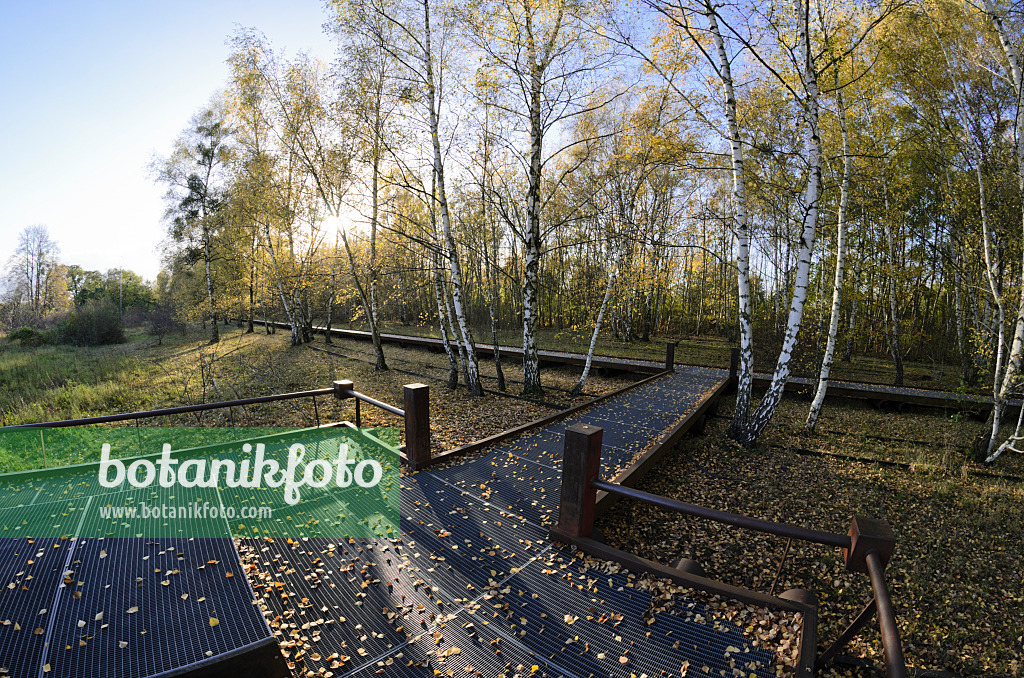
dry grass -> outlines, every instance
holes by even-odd
[[[314,347],[290,347],[287,332],[246,334],[235,328],[223,328],[219,345],[206,345],[199,333],[168,338],[159,346],[154,340],[138,336],[127,345],[99,348],[47,347],[29,350],[6,344],[0,354],[0,374],[4,387],[0,392],[0,416],[5,424],[32,423],[225,400],[328,387],[334,379],[352,379],[358,391],[401,407],[403,384],[422,382],[430,384],[433,445],[436,451],[448,449],[546,415],[635,381],[634,376],[591,376],[584,395],[571,398],[568,393],[580,373],[573,367],[545,369],[541,377],[547,389],[542,403],[490,394],[475,399],[462,389],[447,389],[447,357],[421,349],[384,346],[391,371],[375,372],[371,345],[367,342],[337,339],[328,347],[319,338]],[[142,425],[245,426],[306,426],[321,422],[354,418],[353,403],[322,396],[315,401],[304,399],[143,420]],[[364,403],[361,422],[366,426],[399,425],[399,418]],[[41,467],[41,452],[39,458],[15,459],[0,454],[0,472]],[[504,365],[510,395],[517,393],[522,379],[521,363]],[[480,363],[483,375],[494,375],[493,361]],[[62,463],[51,451],[50,466]]]

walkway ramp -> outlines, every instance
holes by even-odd
[[[338,544],[315,540],[294,542],[246,540],[239,547],[280,641],[284,640],[295,675],[368,676],[651,676],[769,677],[775,674],[772,655],[734,623],[715,620],[708,608],[677,593],[657,595],[640,589],[636,575],[549,542],[547,526],[557,520],[563,430],[576,421],[604,427],[604,477],[612,477],[717,388],[723,378],[719,370],[683,368],[590,409],[479,454],[402,477],[402,537],[395,540]]]

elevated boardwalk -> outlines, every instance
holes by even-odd
[[[994,401],[991,396],[839,380],[832,379],[829,385],[828,396],[868,401],[880,407],[912,405],[931,408],[966,411],[984,418],[991,409]],[[654,374],[665,369],[665,362],[595,355],[591,365],[596,368]],[[382,341],[403,346],[420,346],[435,351],[444,350],[441,339],[389,333],[381,333]],[[576,365],[585,365],[587,355],[571,352],[540,350],[538,354],[542,362]],[[812,394],[818,379],[805,377],[790,377],[785,386],[786,393]],[[331,328],[332,336],[369,341],[372,335],[366,331]],[[499,350],[503,355],[522,359],[522,347],[500,345]],[[755,387],[766,387],[771,381],[771,374],[757,373],[753,376]],[[493,357],[494,349],[492,344],[476,343],[477,353],[483,357]],[[1010,413],[1016,413],[1022,405],[1022,400],[1014,399],[1007,402]],[[723,378],[729,375],[728,369],[704,368]],[[271,322],[277,327],[288,328],[287,323]],[[325,328],[317,326],[314,330],[322,333]],[[679,368],[695,367],[676,363]]]
[[[664,362],[599,355],[594,355],[591,367],[654,374],[662,371],[665,367]],[[419,346],[435,351],[443,351],[442,339],[389,333],[380,333],[382,342],[406,346]],[[541,362],[566,364],[583,366],[586,362],[586,354],[547,350],[538,350],[538,355]],[[333,328],[330,335],[344,338],[371,341],[371,333],[367,331]],[[499,345],[498,349],[503,356],[509,356],[521,359],[523,354],[522,347],[503,345]],[[476,349],[479,356],[491,358],[494,354],[494,344],[476,342]],[[287,323],[273,321],[269,323],[279,328],[286,329],[290,327]],[[313,330],[322,334],[325,330],[324,326],[314,326]]]
[[[649,382],[618,397],[470,457],[458,458],[402,478],[402,538],[343,544],[314,540],[295,542],[243,540],[238,548],[298,675],[371,676],[623,676],[739,675],[774,676],[773,656],[737,624],[681,594],[660,596],[638,588],[636,574],[583,557],[548,540],[548,526],[557,519],[564,428],[578,422],[603,427],[602,477],[616,478],[674,441],[726,386],[720,371],[691,367]]]

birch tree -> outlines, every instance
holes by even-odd
[[[542,394],[537,342],[540,265],[545,246],[544,210],[552,190],[560,184],[566,171],[547,178],[545,172],[565,148],[545,149],[545,140],[562,124],[585,112],[602,106],[608,99],[594,99],[598,88],[590,77],[615,61],[615,50],[597,51],[594,47],[600,42],[594,29],[600,7],[567,0],[492,0],[475,4],[463,14],[473,45],[484,53],[495,74],[495,97],[493,105],[517,121],[517,137],[504,140],[506,148],[515,155],[525,175],[525,220],[518,232],[523,250],[522,275],[522,303],[524,394]]]
[[[1021,427],[1024,422],[1024,407],[1018,420],[1015,433],[997,448],[996,445],[1008,396],[1019,380],[1024,342],[1024,264],[1020,272],[1022,277],[1018,292],[1018,303],[1013,324],[1012,338],[1003,368],[1002,355],[997,360],[994,382],[998,387],[993,389],[994,403],[990,416],[991,432],[986,443],[984,462],[990,463],[1006,450],[1016,448],[1022,438]],[[1014,156],[1016,161],[1018,197],[1022,214],[1022,232],[1024,232],[1024,119],[1024,107],[1021,102],[1024,97],[1024,77],[1019,52],[1012,42],[1002,13],[993,0],[984,0],[984,11],[998,39],[1004,60],[1004,69],[998,74],[1009,82],[1016,96],[1012,129]],[[1002,301],[994,289],[993,296],[999,305],[1002,326],[1005,315]],[[1004,342],[1000,341],[1000,354]]]
[[[690,46],[711,68],[726,125],[722,135],[728,143],[733,183],[728,222],[735,236],[740,356],[738,392],[729,435],[745,446],[754,444],[773,416],[792,370],[791,361],[801,327],[808,290],[821,201],[823,150],[821,134],[819,78],[861,43],[892,7],[886,6],[864,22],[865,26],[837,55],[812,49],[814,23],[810,0],[795,0],[788,10],[773,5],[756,11],[747,21],[741,21],[739,7],[717,5],[711,2],[685,3],[681,0],[675,3],[649,2],[650,6],[661,14],[670,30],[688,40]],[[755,408],[752,404],[753,350],[750,255],[751,242],[743,148],[746,142],[740,126],[733,63],[739,56],[751,62],[752,73],[761,72],[790,94],[804,134],[803,155],[804,184],[798,215],[799,224],[793,276],[793,287],[784,334],[768,390]],[[713,129],[722,129],[700,110],[700,100],[677,86],[677,92],[690,101],[696,113]],[[663,76],[667,74],[653,57],[646,60]],[[678,44],[679,40],[670,36],[664,43]],[[768,52],[764,45],[774,45],[775,53]]]
[[[819,374],[818,384],[810,407],[806,424],[807,429],[814,430],[822,408],[827,391],[836,345],[841,313],[842,292],[845,267],[847,225],[852,167],[847,111],[842,92],[839,87],[837,70],[836,81],[836,106],[840,125],[842,142],[842,174],[837,222],[836,259],[832,293],[830,320],[826,346]]]

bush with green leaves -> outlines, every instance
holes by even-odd
[[[7,338],[9,342],[19,341],[22,346],[27,347],[36,347],[47,344],[54,343],[54,336],[52,331],[42,330],[28,326],[22,326],[8,333]]]
[[[73,309],[60,324],[57,329],[58,339],[62,343],[84,346],[94,346],[121,343],[125,343],[124,327],[117,307],[106,300],[92,300]]]

